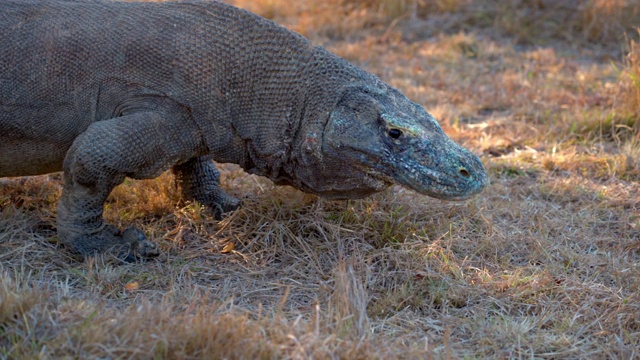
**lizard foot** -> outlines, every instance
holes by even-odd
[[[226,213],[231,212],[239,208],[242,204],[241,199],[231,196],[221,191],[215,197],[215,201],[211,204],[204,204],[213,209],[214,213],[214,218],[217,220],[222,220],[222,215]]]
[[[80,234],[76,233],[71,233],[59,228],[58,231],[63,242],[71,247],[76,252],[86,256],[90,256],[113,249],[119,252],[120,256],[124,261],[131,262],[141,259],[148,259],[160,256],[160,251],[155,243],[147,240],[143,232],[135,228],[128,228],[124,232],[120,232],[114,225],[105,224],[98,232]]]
[[[231,212],[239,208],[242,204],[241,199],[232,196],[223,191],[219,190],[218,191],[210,193],[205,196],[202,196],[195,198],[196,201],[208,209],[213,212],[213,215],[216,220],[222,220],[223,214]]]

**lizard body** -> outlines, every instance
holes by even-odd
[[[474,154],[449,140],[431,114],[373,75],[271,21],[219,1],[199,2],[136,3],[101,1],[73,1],[7,0],[0,2],[0,177],[34,175],[64,170],[64,190],[58,205],[57,227],[61,240],[82,254],[91,254],[123,242],[145,242],[144,236],[134,230],[122,232],[102,220],[103,204],[112,189],[128,177],[136,179],[152,178],[171,168],[185,198],[198,201],[214,210],[216,215],[236,209],[241,202],[219,188],[219,175],[212,161],[236,163],[247,171],[328,198],[360,198],[398,183],[426,195],[447,199],[463,199],[478,193],[486,184],[486,174],[481,162]]]

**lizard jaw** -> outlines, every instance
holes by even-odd
[[[387,184],[396,183],[421,194],[440,199],[458,201],[469,199],[483,190],[488,182],[486,172],[479,158],[471,152],[450,141],[446,141],[444,145],[447,149],[446,153],[453,155],[449,158],[438,157],[438,161],[430,160],[429,151],[410,151],[393,154],[388,153],[381,157],[377,151],[359,151],[355,157],[358,161],[358,171]]]
[[[400,173],[395,178],[397,182],[406,187],[425,195],[438,199],[459,201],[468,199],[479,193],[487,185],[487,179],[483,172],[479,172],[479,176],[471,175],[468,170],[464,169],[469,178],[465,179],[466,181],[461,182],[454,176],[428,169],[423,168],[418,171],[412,170],[416,168],[411,168],[411,170]]]
[[[405,160],[403,166],[394,173],[395,181],[422,194],[439,199],[450,200],[465,200],[477,194],[485,188],[488,182],[486,172],[479,158],[467,150],[455,145],[449,153],[459,152],[459,156],[453,156],[447,160],[441,161],[434,165],[430,162],[425,164],[417,159],[410,158]]]

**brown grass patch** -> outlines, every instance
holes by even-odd
[[[481,0],[332,0],[321,2],[289,2],[281,0],[249,1],[233,0],[234,4],[244,7],[261,15],[284,23],[304,35],[313,37],[321,35],[339,39],[366,36],[366,32],[372,31],[381,33],[397,27],[399,22],[406,26],[411,21],[405,35],[410,37],[436,34],[441,32],[452,33],[465,31],[491,30],[482,32],[491,36],[495,32],[521,44],[542,44],[560,40],[576,46],[588,43],[601,45],[612,51],[618,51],[620,42],[627,33],[637,40],[637,34],[632,34],[640,22],[640,4],[633,0],[599,0],[577,1],[527,0],[503,1]]]
[[[619,84],[616,96],[616,108],[622,117],[628,119],[627,124],[630,127],[637,129],[640,125],[638,120],[640,120],[640,43],[634,40],[629,40],[627,47],[627,53],[624,59],[623,66],[619,75]],[[636,30],[640,33],[640,27]]]
[[[137,225],[159,244],[167,257],[153,262],[126,265],[107,255],[80,262],[61,249],[55,234],[55,204],[61,189],[60,175],[0,180],[0,358],[399,358],[633,358],[640,352],[640,141],[638,129],[640,64],[637,35],[638,2],[618,0],[577,2],[527,1],[333,1],[327,2],[235,1],[296,30],[382,77],[433,113],[449,135],[482,156],[492,183],[479,197],[463,203],[450,203],[422,197],[397,187],[360,201],[329,202],[243,173],[236,166],[222,165],[223,186],[244,199],[244,206],[219,223],[197,205],[180,203],[168,174],[150,181],[128,181],[114,191],[107,203],[106,218],[119,226]]]

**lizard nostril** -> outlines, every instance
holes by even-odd
[[[469,172],[464,168],[460,168],[460,170],[459,170],[461,175],[466,178],[470,178],[471,176]]]

